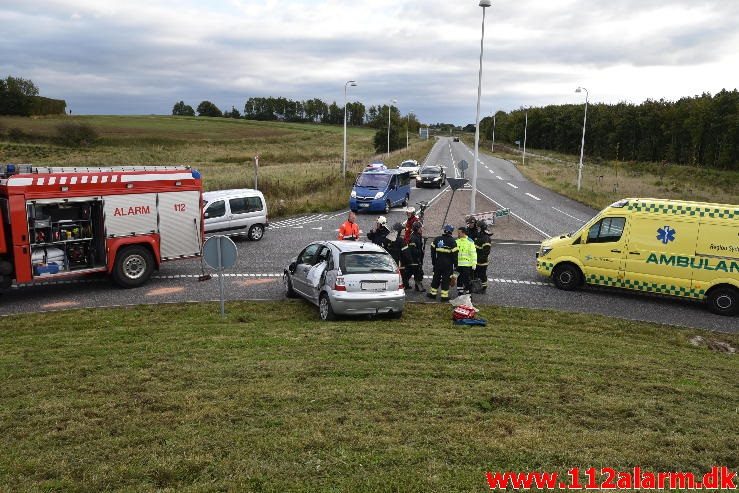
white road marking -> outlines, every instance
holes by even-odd
[[[507,186],[508,185],[513,188],[515,189],[519,189],[517,188],[519,187],[509,182],[507,182]]]
[[[494,174],[494,171],[492,170],[487,170],[492,174]]]
[[[586,222],[586,221],[571,215],[555,207],[553,207],[551,208],[567,216],[580,222]]]
[[[513,212],[511,212],[511,215],[529,226],[533,229],[541,234],[547,238],[551,238],[551,235],[540,229]],[[507,208],[484,193],[478,189],[478,193],[489,200],[497,205],[502,208]]]
[[[529,193],[526,193],[524,194],[538,201],[541,201],[541,199]]]
[[[504,180],[504,178],[500,176],[495,176],[500,180]]]
[[[319,227],[315,228],[310,228],[314,230],[319,230],[319,231],[323,229],[322,227]]]

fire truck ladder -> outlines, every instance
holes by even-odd
[[[191,170],[190,166],[121,166],[99,167],[47,167],[31,166],[29,171],[23,171],[27,173],[38,174],[69,173],[98,173],[111,172],[158,171],[181,170]]]

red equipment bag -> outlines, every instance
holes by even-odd
[[[471,319],[475,318],[476,312],[473,307],[464,305],[456,306],[453,312],[453,320]]]

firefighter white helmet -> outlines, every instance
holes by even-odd
[[[383,216],[379,216],[377,219],[377,223],[384,226],[387,222],[387,219]]]

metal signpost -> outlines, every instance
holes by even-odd
[[[221,317],[225,318],[224,282],[223,277],[223,271],[234,266],[237,258],[237,248],[234,242],[229,238],[218,234],[207,239],[203,246],[203,256],[206,263],[211,267],[218,271],[220,293],[221,311]]]
[[[463,188],[468,182],[468,180],[463,178],[447,178],[447,182],[452,190],[452,194],[443,220],[441,225],[445,225],[447,218],[456,190]],[[458,164],[458,168],[463,162],[466,166],[466,161],[462,161]]]

